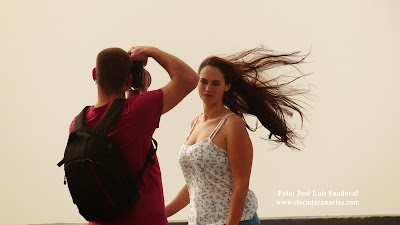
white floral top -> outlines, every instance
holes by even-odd
[[[207,139],[193,145],[183,145],[179,154],[179,160],[187,185],[190,197],[190,202],[189,225],[213,225],[226,224],[229,212],[231,198],[233,191],[233,185],[232,176],[227,151],[214,144],[212,140],[227,117],[234,113],[231,113],[224,116],[223,118]],[[250,220],[256,212],[258,207],[257,198],[253,192],[249,190],[247,195],[247,199],[241,221]],[[198,117],[193,126],[189,136],[197,122]]]

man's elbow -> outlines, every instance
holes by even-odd
[[[188,92],[190,92],[194,90],[197,86],[199,79],[199,77],[197,73],[194,72],[192,73],[188,76],[187,75],[187,79],[185,83],[186,83],[185,86],[186,87]]]
[[[199,81],[199,75],[195,72],[194,72],[191,77],[192,79],[191,78],[191,83],[193,87],[194,90],[197,86]]]

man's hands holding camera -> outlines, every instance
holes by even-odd
[[[148,57],[151,57],[153,52],[158,50],[157,49],[157,48],[149,46],[133,46],[135,47],[131,47],[127,52],[130,56],[133,61],[143,61],[145,66],[147,64]]]
[[[138,47],[133,47],[127,51],[133,61],[133,65],[131,71],[132,79],[132,83],[131,87],[135,90],[129,89],[128,88],[127,97],[136,95],[147,92],[147,90],[151,83],[151,78],[150,73],[143,68],[147,63],[148,57],[152,57],[151,56],[152,51],[157,50],[156,48],[147,46],[136,46]]]

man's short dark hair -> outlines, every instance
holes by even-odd
[[[126,51],[120,48],[108,48],[103,50],[98,54],[96,64],[96,79],[98,84],[102,89],[102,90],[108,94],[115,93],[119,91],[123,85],[126,79],[129,75],[132,64],[132,60]]]

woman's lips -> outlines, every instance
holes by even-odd
[[[203,96],[209,98],[214,96],[210,94],[203,94]]]

